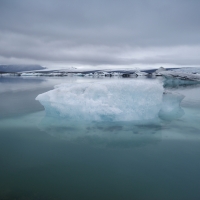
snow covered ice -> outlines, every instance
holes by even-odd
[[[137,123],[148,123],[150,121],[159,119],[159,115],[169,114],[169,110],[163,109],[165,103],[169,109],[170,105],[173,111],[175,107],[179,108],[178,105],[183,98],[177,98],[177,95],[170,94],[167,101],[163,99],[164,88],[160,82],[156,80],[128,80],[124,79],[118,80],[112,79],[114,80],[103,80],[90,82],[76,83],[68,83],[55,86],[55,89],[39,95],[36,99],[44,106],[47,115],[55,116],[64,118],[68,120],[95,121],[131,121]],[[168,96],[166,92],[164,96]]]
[[[161,107],[162,102],[163,88],[161,84],[157,81],[137,80],[121,80],[102,80],[95,82],[77,83],[69,84],[69,83],[56,86],[55,89],[39,95],[36,99],[45,107],[46,113],[52,114],[72,120],[79,120],[102,121],[127,121],[150,120],[156,118]]]

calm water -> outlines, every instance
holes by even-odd
[[[184,200],[192,199],[196,200],[200,199],[200,118],[200,85],[169,82],[159,79],[160,84],[164,85],[164,90],[184,95],[184,99],[180,101],[179,114],[164,118],[159,123],[141,124],[134,124],[125,121],[121,122],[68,122],[64,119],[46,115],[43,106],[35,99],[37,95],[53,89],[53,86],[62,83],[70,82],[74,83],[88,81],[86,78],[18,78],[0,77],[0,199],[8,200],[12,199],[21,200],[76,199],[113,199],[128,200],[132,199],[151,200],[179,199]]]

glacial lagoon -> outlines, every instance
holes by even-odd
[[[19,200],[26,199],[56,199],[60,200],[69,199],[142,199],[146,200],[191,199],[200,199],[200,158],[200,84],[191,81],[173,80],[167,80],[162,77],[156,78],[105,78],[63,77],[57,78],[49,77],[0,77],[0,178],[0,199],[15,199]]]

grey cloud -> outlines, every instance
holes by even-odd
[[[164,62],[183,63],[176,59],[168,56],[144,59],[143,60],[135,58],[130,59],[120,58],[122,52],[127,50],[127,46],[131,50],[138,47],[144,48],[155,47],[171,47],[179,45],[200,45],[200,25],[199,27],[200,14],[199,9],[200,5],[200,1],[196,0],[170,0],[166,1],[162,0],[126,0],[122,1],[116,0],[87,0],[83,1],[79,0],[68,1],[60,0],[36,1],[28,0],[0,0],[0,46],[0,57],[11,58],[31,59],[37,61],[47,61],[52,62],[56,61],[95,65],[104,64],[130,64],[138,62]],[[199,63],[198,59],[188,59],[187,63],[192,62]],[[105,49],[99,51],[99,47],[104,47]]]
[[[128,0],[122,1],[107,1],[103,0],[91,1],[93,0],[80,1],[76,0],[72,1],[53,0],[47,1],[32,1],[28,0],[10,1],[7,3],[3,0],[0,8],[1,16],[0,21],[1,27],[7,30],[42,36],[48,36],[54,40],[59,37],[71,40],[78,43],[90,43],[119,44],[152,45],[182,43],[188,44],[195,41],[199,43],[199,35],[197,31],[200,31],[199,23],[200,15],[198,8],[200,7],[200,2],[193,0],[189,1],[183,0],[170,0],[166,2],[161,0],[140,0],[132,1]]]

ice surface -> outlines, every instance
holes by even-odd
[[[161,72],[160,73],[160,74],[167,78],[177,78],[183,80],[189,80],[196,81],[200,81],[200,74],[196,74],[188,72],[176,71],[163,71]]]
[[[146,120],[150,120],[156,118],[161,107],[162,102],[163,88],[161,84],[157,81],[137,80],[125,80],[127,79],[117,80],[113,79],[112,81],[108,80],[102,80],[97,82],[75,83],[71,84],[69,83],[56,86],[55,89],[40,95],[36,98],[44,106],[47,113],[55,115],[66,118],[72,120],[83,120],[106,121],[123,121]]]
[[[83,121],[131,121],[137,123],[148,123],[159,118],[163,118],[172,116],[178,118],[181,114],[180,107],[179,105],[184,96],[176,94],[166,93],[163,95],[164,91],[163,86],[157,80],[127,80],[125,79],[119,80],[112,79],[114,80],[103,80],[95,82],[71,83],[62,84],[57,86],[52,90],[45,93],[41,94],[36,98],[45,108],[47,115],[65,118],[66,120]]]

